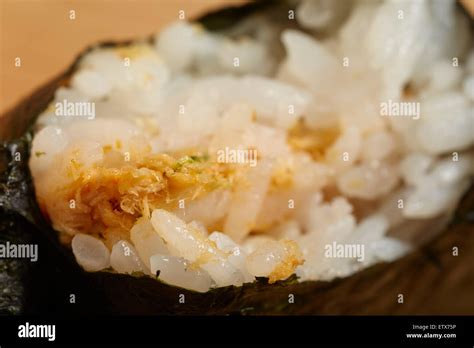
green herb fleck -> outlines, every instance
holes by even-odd
[[[182,168],[184,166],[193,164],[197,163],[201,163],[206,161],[210,158],[208,154],[203,154],[205,155],[199,155],[185,156],[181,158],[177,161],[173,167],[174,170],[178,170]]]

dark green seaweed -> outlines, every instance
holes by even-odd
[[[269,1],[260,0],[249,3],[247,6],[240,6],[230,7],[211,12],[206,14],[197,20],[208,30],[217,31],[226,30],[233,26],[246,17],[265,10],[270,7],[274,7],[276,3],[282,3],[282,1]]]

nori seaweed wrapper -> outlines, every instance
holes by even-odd
[[[269,285],[266,279],[259,279],[254,283],[215,289],[205,293],[199,293],[167,285],[147,276],[118,274],[109,272],[86,273],[77,265],[70,250],[60,244],[56,233],[42,217],[34,197],[34,188],[28,166],[29,151],[32,137],[29,127],[53,98],[56,88],[67,84],[79,61],[80,56],[70,69],[38,90],[0,118],[0,137],[4,140],[0,147],[0,242],[38,244],[39,256],[37,263],[24,259],[0,259],[0,314],[39,314],[43,313],[67,315],[114,314],[154,315],[159,314],[219,314],[223,315],[276,314],[474,314],[474,188],[472,184],[457,208],[451,223],[430,242],[395,262],[378,264],[348,277],[327,282],[313,281],[298,283],[295,277]],[[225,30],[249,14],[268,9],[270,2],[256,2],[242,7],[230,8],[206,15],[199,20],[210,30]],[[458,247],[459,256],[453,256],[453,247]],[[106,46],[121,45],[127,43],[105,43]],[[401,293],[404,299],[402,304],[397,301]],[[271,6],[283,5],[279,1]]]

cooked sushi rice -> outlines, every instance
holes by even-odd
[[[203,292],[212,288],[253,282],[258,277],[266,277],[272,283],[296,275],[299,281],[324,280],[348,276],[370,265],[399,258],[446,223],[464,192],[468,189],[473,174],[474,112],[474,48],[468,20],[452,1],[419,1],[356,1],[302,1],[296,6],[296,18],[284,15],[282,22],[257,15],[228,32],[208,32],[201,25],[179,20],[149,41],[114,47],[99,47],[84,55],[68,86],[58,88],[54,99],[37,121],[30,162],[38,203],[65,245],[71,245],[75,258],[86,271],[109,271],[150,276],[172,285]]]

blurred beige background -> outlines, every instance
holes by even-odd
[[[110,40],[122,40],[142,37],[157,31],[165,25],[177,19],[180,10],[185,11],[186,18],[194,18],[211,10],[231,5],[243,4],[244,0],[0,0],[0,114],[10,108],[33,90],[66,69],[84,48],[99,41]],[[15,67],[16,56],[21,58],[21,67]],[[75,10],[75,20],[70,19],[70,10]]]

